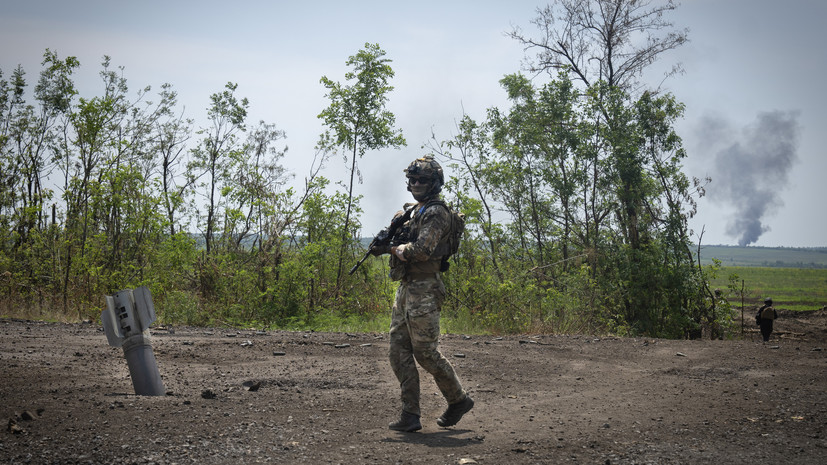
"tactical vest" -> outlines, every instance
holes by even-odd
[[[427,260],[422,261],[410,260],[403,262],[392,254],[390,260],[391,271],[390,275],[393,280],[399,280],[407,278],[417,279],[419,277],[435,276],[441,269],[442,258],[449,253],[449,235],[451,231],[451,210],[433,201],[429,201],[424,206],[415,208],[410,218],[402,227],[408,239],[407,243],[415,243],[419,238],[421,231],[425,228],[424,219],[427,213],[434,219],[440,219],[443,224],[440,233],[440,239]]]

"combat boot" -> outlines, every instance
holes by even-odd
[[[445,412],[437,420],[437,424],[442,427],[447,427],[452,426],[458,423],[464,414],[471,410],[474,405],[473,399],[466,395],[465,399],[459,402],[449,405]]]
[[[420,416],[404,411],[402,411],[400,418],[398,421],[389,424],[389,429],[397,431],[408,432],[414,432],[422,429],[420,420]]]

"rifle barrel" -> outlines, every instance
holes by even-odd
[[[349,272],[349,275],[352,275],[358,268],[370,255],[370,248],[363,257],[353,266]]]

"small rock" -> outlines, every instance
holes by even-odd
[[[274,351],[273,354],[275,356],[285,356],[286,354],[285,352],[279,351]]]
[[[261,381],[245,381],[243,384],[245,390],[253,392],[258,391],[261,386]]]
[[[252,341],[248,340],[246,340],[240,344],[242,347],[246,347],[251,346],[253,345]]]
[[[478,462],[471,458],[460,458],[457,463],[460,465],[477,464]]]
[[[9,419],[7,431],[13,434],[19,434],[23,432],[23,429],[17,424],[16,420],[12,419]]]
[[[466,356],[465,354],[461,353],[458,353],[454,354],[454,357],[459,358],[465,358]]]
[[[373,345],[370,343],[364,343],[366,344],[361,344],[360,347],[370,347]]]
[[[35,418],[34,414],[29,411],[24,411],[20,416],[21,419],[25,421],[31,421],[35,419]]]
[[[682,357],[686,357],[686,355],[680,352],[679,352],[675,354],[677,355],[676,356]]]
[[[336,348],[345,348],[350,347],[350,344],[344,343],[345,344],[340,344],[333,346]]]
[[[202,398],[207,399],[215,399],[216,395],[212,390],[208,389],[203,391],[202,390],[201,396]]]

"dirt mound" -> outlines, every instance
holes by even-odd
[[[764,345],[751,327],[743,340],[718,341],[600,338],[588,336],[443,337],[442,346],[477,405],[457,426],[443,430],[434,422],[445,407],[432,380],[423,372],[423,430],[417,433],[395,433],[386,428],[398,415],[398,385],[387,363],[387,335],[301,332],[269,332],[190,328],[154,328],[153,347],[168,396],[134,397],[122,349],[110,348],[100,327],[0,320],[0,395],[5,432],[0,433],[0,461],[7,463],[363,463],[492,464],[515,463],[688,464],[827,463],[827,350],[824,313],[791,316],[783,313],[771,342]]]
[[[827,344],[827,310],[803,311],[778,310],[778,314],[779,318],[776,323],[779,337],[794,339],[798,339],[802,338],[816,343]]]

